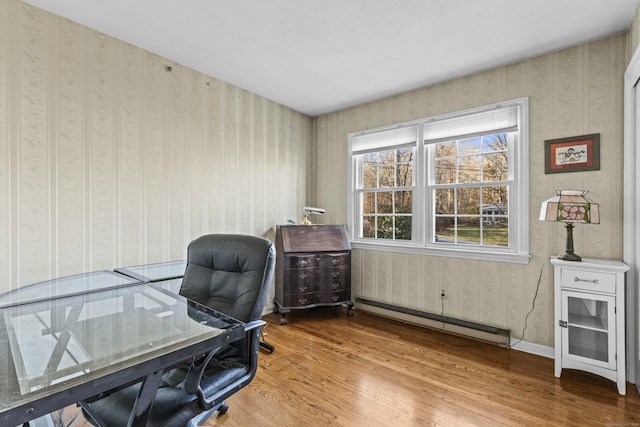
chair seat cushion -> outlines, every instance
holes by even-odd
[[[172,383],[180,382],[184,380],[187,371],[177,367],[166,374],[154,400],[148,426],[158,427],[183,425],[202,410],[196,395],[188,395],[182,387],[175,387]],[[235,388],[242,388],[247,381],[240,381],[246,377],[248,381],[251,376],[247,366],[235,367],[227,367],[216,365],[207,369],[201,383],[201,387],[204,395],[212,405],[216,405],[232,394],[227,388],[237,383]],[[120,427],[121,420],[128,418],[140,388],[139,383],[109,395],[100,400],[89,404],[90,409],[109,427]]]
[[[158,427],[184,425],[192,418],[199,413],[196,395],[188,395],[182,388],[168,387],[160,387],[156,395],[147,426]],[[123,421],[129,418],[140,387],[140,382],[87,405],[91,411],[106,425],[110,427],[121,427]],[[86,418],[90,419],[91,415],[83,411]],[[194,410],[188,410],[191,406]]]
[[[218,392],[225,389],[229,386],[250,374],[248,367],[231,367],[227,368],[217,365],[215,367],[207,370],[200,383],[203,393],[208,399]]]

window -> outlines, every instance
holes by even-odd
[[[516,100],[357,133],[349,134],[350,176],[349,229],[354,247],[426,253],[430,254],[526,263],[528,259],[528,167],[525,157],[528,152],[527,133],[527,98]]]

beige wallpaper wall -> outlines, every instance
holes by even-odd
[[[297,218],[306,202],[312,138],[312,119],[255,95],[15,0],[0,1],[0,292],[17,286],[74,273],[185,258],[187,243],[201,234],[212,232],[248,233],[272,237],[274,224]]]
[[[622,258],[622,223],[623,75],[627,61],[627,36],[623,34],[425,88],[320,117],[315,124],[316,141],[315,160],[316,203],[328,210],[327,222],[346,223],[347,171],[347,133],[525,96],[529,96],[530,122],[530,263],[526,265],[486,262],[355,249],[353,277],[356,296],[512,330],[512,336],[518,338],[522,335],[525,315],[531,309],[540,270],[546,259],[561,252],[564,247],[565,231],[562,225],[538,222],[539,203],[550,197],[555,189],[588,189],[592,199],[601,204],[601,225],[578,226],[574,235],[577,253],[585,257]],[[601,133],[601,170],[544,175],[544,140],[581,135]],[[552,271],[548,262],[543,271],[540,290],[523,340],[544,346],[553,346],[553,304]],[[442,307],[439,292],[442,287],[447,289],[448,298]]]
[[[628,56],[629,54],[628,60],[630,60],[633,54],[636,50],[640,44],[640,10],[636,9],[630,28],[628,32],[628,47],[629,45]]]
[[[298,218],[301,207],[311,202],[328,210],[321,222],[346,223],[346,134],[355,131],[524,96],[530,97],[530,264],[522,265],[372,251],[354,250],[354,296],[362,297],[505,328],[519,338],[533,298],[541,265],[565,246],[563,226],[537,222],[539,203],[559,188],[585,188],[601,206],[601,225],[578,227],[575,234],[576,252],[587,257],[620,258],[622,254],[622,75],[633,47],[638,45],[637,13],[628,43],[626,33],[313,119],[230,85],[42,11],[17,0],[0,1],[0,292],[23,284],[91,270],[184,258],[187,242],[206,232],[239,232],[271,236],[273,224]],[[601,133],[601,171],[544,175],[543,140],[590,133]],[[548,263],[543,271],[539,294],[524,340],[551,347],[553,338],[552,274]],[[446,286],[448,298],[442,307],[438,290]]]

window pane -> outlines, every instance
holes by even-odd
[[[438,243],[454,243],[455,239],[455,221],[454,217],[436,217],[435,224],[435,229]]]
[[[491,186],[489,187],[483,187],[482,193],[483,201],[483,207],[486,205],[491,205],[494,207],[492,209],[494,214],[504,215],[508,214],[508,186]]]
[[[375,236],[375,230],[376,226],[375,221],[375,217],[373,216],[364,216],[363,219],[362,237],[370,238],[374,238]]]
[[[377,165],[378,154],[376,153],[365,153],[367,154],[363,154],[363,165],[366,166],[373,166]]]
[[[509,246],[508,225],[508,219],[505,217],[483,217],[483,245],[490,245],[501,246],[505,247]]]
[[[396,219],[396,234],[395,238],[403,240],[411,240],[411,235],[412,217],[408,216],[397,216]]]
[[[436,214],[455,214],[455,193],[454,189],[436,189],[435,192],[435,204]]]
[[[461,188],[457,190],[457,213],[460,215],[480,215],[480,188]]]
[[[457,156],[457,144],[454,140],[453,142],[439,143],[435,144],[436,158],[440,158],[453,156]]]
[[[377,213],[392,213],[392,206],[393,208],[392,199],[392,192],[378,192],[377,195]]]
[[[370,192],[368,193],[364,193],[363,196],[363,208],[362,213],[365,214],[374,214],[375,212],[375,193]]]
[[[480,221],[479,217],[458,217],[457,238],[457,243],[462,244],[480,244]]]
[[[465,157],[460,157],[458,160],[459,175],[458,180],[459,183],[480,182],[482,178],[481,173],[481,156],[469,156]]]
[[[379,168],[379,187],[391,187],[395,185],[394,180],[394,169],[395,169],[393,165],[384,165]]]
[[[379,163],[380,164],[393,164],[395,160],[394,153],[395,150],[388,150],[386,151],[382,151],[378,153]]]
[[[495,154],[490,154],[485,156],[484,163],[484,181],[488,182],[493,181],[504,181],[508,179],[508,174],[507,157],[506,153],[499,153]]]
[[[507,134],[503,133],[503,134],[490,135],[483,137],[483,152],[488,153],[490,152],[505,151],[507,150],[507,146],[508,138]]]
[[[399,163],[408,163],[413,161],[413,153],[414,149],[412,148],[403,148],[397,150],[397,157],[396,161]]]
[[[447,158],[443,159],[435,160],[435,184],[453,184],[457,182],[456,158]]]
[[[413,186],[413,164],[398,164],[397,169],[396,185],[404,187]]]
[[[393,239],[393,216],[381,216],[377,218],[378,221],[377,234],[377,238]]]
[[[363,166],[363,178],[362,182],[363,188],[377,188],[377,166]]]
[[[477,154],[481,153],[482,149],[482,137],[470,138],[472,139],[461,140],[459,143],[459,151],[458,155],[464,155]]]
[[[483,187],[483,204],[482,208],[483,234],[483,244],[509,247],[508,199],[508,187],[504,186]]]
[[[395,194],[395,214],[406,213],[412,213],[412,191],[396,191]]]

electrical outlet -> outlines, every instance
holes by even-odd
[[[445,299],[447,298],[446,296],[445,289],[441,289],[441,299]]]

